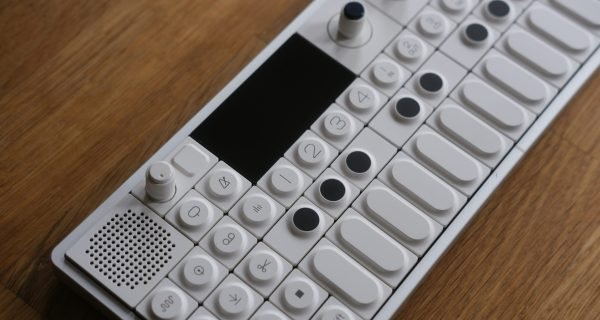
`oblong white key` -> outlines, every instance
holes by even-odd
[[[366,208],[381,221],[385,223],[396,235],[412,241],[416,241],[423,240],[429,237],[431,232],[431,228],[427,218],[420,214],[413,208],[402,201],[396,196],[389,191],[384,189],[374,189],[366,195]]]
[[[322,248],[315,253],[313,259],[313,267],[321,281],[331,284],[335,288],[344,296],[355,304],[361,306],[366,306],[377,301],[379,294],[377,286],[372,277],[369,277],[365,270],[360,268],[358,264],[340,252],[331,248]]]
[[[476,180],[478,176],[477,164],[471,159],[458,152],[439,137],[431,133],[423,133],[416,138],[415,145],[415,150],[420,156],[424,160],[444,173],[447,177],[456,182],[461,183],[468,183]]]
[[[543,83],[532,75],[523,70],[513,62],[503,57],[497,56],[487,58],[483,65],[484,71],[494,83],[513,94],[518,99],[530,104],[542,102],[546,97],[547,92]]]
[[[494,132],[490,128],[475,120],[472,116],[462,109],[456,106],[449,106],[440,111],[438,117],[440,126],[448,133],[461,142],[466,147],[474,153],[485,156],[492,156],[503,150],[503,142],[498,133]]]
[[[527,17],[529,25],[531,28],[545,36],[563,48],[570,51],[577,52],[582,52],[588,50],[591,45],[590,39],[583,30],[557,14],[545,8],[531,8]]]
[[[510,128],[516,128],[523,125],[526,121],[524,111],[512,101],[483,83],[474,81],[465,83],[461,89],[461,94],[465,101],[470,106],[490,120],[501,127]]]
[[[447,186],[439,182],[432,177],[430,173],[420,166],[407,159],[404,159],[397,162],[392,165],[391,174],[392,181],[395,186],[412,196],[411,198],[430,211],[434,213],[444,213],[453,209],[456,205],[457,200],[453,191]]]
[[[391,243],[389,239],[382,236],[379,231],[357,219],[346,219],[341,222],[339,228],[339,235],[341,240],[360,256],[366,258],[370,265],[384,272],[397,272],[405,265],[404,254],[394,243]]]
[[[562,76],[569,72],[569,61],[563,56],[547,45],[536,38],[523,31],[517,31],[509,33],[505,41],[507,51],[525,63],[544,75],[550,77],[554,78]]]
[[[560,8],[566,12],[571,14],[579,19],[584,23],[595,28],[600,28],[600,2],[593,0],[550,0],[554,3]]]

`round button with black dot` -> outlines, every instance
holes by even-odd
[[[337,202],[344,198],[346,192],[346,188],[343,183],[339,180],[334,178],[328,178],[320,183],[319,190],[320,195],[326,200],[330,202]]]
[[[308,233],[316,229],[320,222],[320,218],[318,213],[313,209],[309,207],[301,207],[295,211],[291,220],[293,225],[293,229],[299,234]]]
[[[394,109],[396,117],[402,120],[410,120],[414,119],[418,117],[421,111],[421,107],[418,101],[411,97],[403,97],[396,101]]]
[[[463,30],[463,37],[469,45],[480,46],[486,43],[489,37],[489,32],[487,28],[483,25],[479,23],[471,23],[466,26]]]
[[[354,174],[363,174],[369,171],[372,165],[372,161],[370,156],[366,152],[359,150],[348,153],[345,159],[345,163],[346,167],[349,171],[349,173]]]
[[[493,20],[497,20],[498,21],[506,19],[510,15],[511,7],[506,1],[502,0],[494,0],[489,2],[485,5],[484,12],[487,17]]]
[[[444,82],[442,77],[436,73],[432,72],[425,72],[419,77],[418,82],[419,88],[421,92],[430,95],[439,93],[442,89],[444,85]]]

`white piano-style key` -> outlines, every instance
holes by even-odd
[[[202,305],[216,315],[218,319],[229,320],[236,320],[247,319],[256,311],[263,301],[263,298],[255,291],[233,274],[230,274],[210,295]]]
[[[290,274],[274,292],[269,299],[272,303],[287,314],[290,318],[300,320],[308,320],[317,310],[327,298],[327,292],[304,274],[299,269],[294,269]]]
[[[428,120],[427,124],[457,145],[461,147],[471,155],[491,168],[495,168],[512,146],[513,142],[492,128],[450,99],[447,99],[434,113]]]
[[[332,227],[326,235],[329,240],[358,261],[386,283],[393,288],[397,287],[401,281],[412,268],[417,261],[417,257],[384,232],[367,220],[352,208],[349,208],[344,214]]]
[[[447,182],[468,196],[472,195],[489,174],[490,169],[482,164],[462,150],[427,126],[423,126],[409,141],[403,150],[424,166],[431,170]]]
[[[387,97],[361,78],[357,78],[336,100],[336,103],[363,123],[367,123],[380,109],[387,100]]]
[[[519,24],[533,33],[552,44],[559,50],[571,57],[582,64],[591,54],[594,51],[600,40],[583,28],[562,15],[542,4],[536,2],[529,7],[519,20]]]
[[[326,239],[322,239],[311,251],[300,264],[299,268],[355,312],[362,317],[367,318],[371,318],[384,302],[391,293],[391,289],[380,280]]]
[[[181,320],[186,319],[199,304],[168,279],[163,279],[140,303],[136,308],[137,313],[145,319],[172,320]]]
[[[515,25],[496,43],[495,48],[509,56],[523,65],[538,76],[554,85],[556,88],[562,88],[578,68],[579,65],[558,51],[521,28]]]
[[[502,54],[493,48],[478,64],[473,70],[476,74],[492,83],[499,89],[515,99],[530,110],[537,114],[542,112],[557,92],[557,89],[552,87],[548,84]]]
[[[404,144],[432,112],[433,108],[425,103],[416,95],[403,88],[393,97],[390,101],[373,119],[369,124],[370,128],[388,140],[398,148],[401,148]]]
[[[567,15],[585,27],[593,32],[598,36],[600,36],[600,2],[596,0],[543,0],[547,3],[562,13]]]
[[[385,231],[396,240],[400,242],[418,256],[422,256],[442,230],[442,226],[429,217],[414,206],[391,190],[378,180],[374,180],[353,204],[352,207],[363,215],[370,221],[381,227]]]
[[[454,189],[445,182],[419,164],[403,152],[399,152],[382,171],[377,178],[438,222],[444,226],[448,225],[466,202],[466,197],[462,194]]]
[[[512,100],[474,75],[470,73],[461,84],[455,89],[451,95],[452,99],[458,102],[464,107],[472,112],[493,127],[503,133],[514,141],[518,140],[535,118],[534,114],[522,107]]]

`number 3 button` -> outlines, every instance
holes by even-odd
[[[313,179],[317,178],[321,173],[333,160],[337,155],[338,151],[311,131],[306,131],[298,140],[285,154],[285,158],[302,170]]]
[[[354,137],[362,127],[359,121],[337,105],[333,103],[325,112],[311,127],[311,130],[317,134],[327,142],[337,149],[340,150],[344,149],[347,145]]]

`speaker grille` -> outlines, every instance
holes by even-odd
[[[134,203],[124,206],[123,202],[115,208],[113,212],[102,219],[67,252],[68,257],[91,275],[100,283],[110,290],[123,300],[135,304],[157,283],[165,277],[167,272],[191,249],[192,243],[184,237],[161,218],[140,204],[135,199]]]

